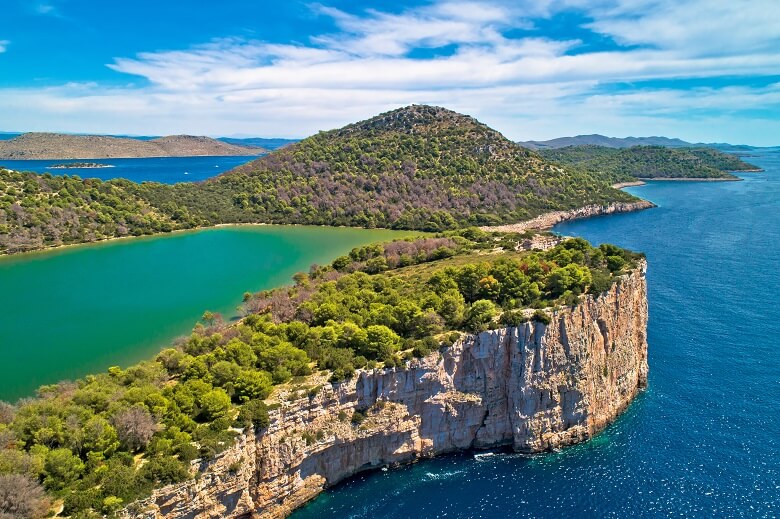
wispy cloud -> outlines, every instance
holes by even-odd
[[[54,5],[41,3],[35,6],[35,9],[37,13],[46,15],[47,14],[52,14],[56,12],[56,9]]]
[[[772,76],[780,71],[780,20],[771,0],[754,0],[748,10],[738,2],[722,0],[550,0],[543,2],[475,2],[442,0],[395,14],[373,10],[348,12],[319,4],[310,6],[316,14],[331,19],[337,32],[314,35],[307,43],[275,44],[262,41],[228,38],[181,50],[142,53],[117,59],[107,66],[120,73],[144,78],[144,86],[119,88],[79,84],[43,89],[0,90],[0,125],[19,127],[18,121],[46,121],[50,129],[151,133],[185,132],[216,134],[249,133],[298,137],[408,103],[436,103],[476,115],[514,138],[538,138],[593,131],[622,135],[629,133],[672,133],[693,139],[727,140],[734,128],[750,129],[741,123],[746,111],[780,114],[779,86],[745,87],[736,78]],[[580,39],[537,31],[543,20],[574,11],[587,21],[581,29],[616,43],[607,49],[584,52]],[[732,83],[706,88],[673,87],[675,80],[729,78]],[[606,90],[604,86],[664,79],[673,86]],[[780,133],[780,124],[769,117],[755,127]],[[68,126],[70,119],[82,126]]]
[[[10,41],[8,40],[0,40],[0,53],[6,52],[7,48],[10,43]]]

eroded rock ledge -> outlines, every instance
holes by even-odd
[[[587,440],[618,416],[647,382],[647,312],[646,285],[643,266],[622,278],[607,292],[596,298],[587,296],[576,307],[553,311],[550,325],[537,322],[465,336],[451,347],[410,363],[407,369],[362,370],[353,380],[334,386],[328,383],[279,395],[281,406],[271,412],[271,424],[266,430],[242,434],[237,443],[213,462],[201,466],[197,479],[157,490],[150,499],[134,505],[125,517],[162,518],[283,517],[321,492],[325,488],[360,471],[459,450],[510,446],[519,452],[539,452]],[[356,410],[367,417],[358,426],[350,420]]]
[[[544,230],[549,229],[561,222],[612,214],[638,211],[655,207],[656,205],[646,200],[641,200],[634,202],[616,202],[604,205],[591,205],[576,209],[565,211],[557,211],[546,213],[527,221],[511,224],[481,227],[481,229],[487,231],[510,232],[523,232],[529,230]]]

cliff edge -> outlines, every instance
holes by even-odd
[[[454,345],[409,363],[406,369],[363,370],[347,382],[336,384],[315,380],[309,390],[285,391],[273,396],[279,405],[270,413],[271,423],[265,430],[244,433],[236,444],[213,461],[199,467],[199,478],[157,490],[152,497],[129,507],[123,517],[150,518],[284,517],[328,487],[360,471],[419,459],[459,450],[511,446],[515,451],[536,453],[587,440],[615,419],[647,383],[647,311],[645,262],[639,268],[620,278],[608,291],[597,297],[586,295],[578,305],[553,311],[549,325],[534,321],[473,335],[464,334]]]

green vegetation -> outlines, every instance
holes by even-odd
[[[441,231],[469,226],[519,222],[552,210],[570,209],[590,204],[635,200],[631,195],[613,189],[590,171],[556,166],[473,119],[441,108],[414,105],[333,131],[323,132],[277,151],[223,175],[204,182],[167,185],[148,182],[139,185],[125,180],[104,181],[0,171],[0,253],[17,252],[55,245],[92,241],[108,237],[148,234],[222,223],[294,223]]]
[[[0,495],[14,495],[14,488],[36,500],[36,510],[46,509],[42,486],[51,498],[63,500],[65,514],[77,517],[111,513],[159,486],[191,478],[190,461],[210,457],[230,446],[240,427],[267,428],[275,388],[280,385],[300,394],[317,394],[322,376],[314,384],[304,385],[306,376],[319,371],[333,382],[349,379],[357,368],[404,367],[407,360],[452,344],[463,331],[479,331],[532,320],[550,324],[551,315],[542,308],[575,302],[583,294],[605,291],[623,270],[633,267],[640,256],[608,244],[595,248],[582,239],[569,239],[547,252],[515,250],[525,237],[517,234],[490,234],[473,229],[356,248],[328,266],[295,275],[293,286],[246,295],[245,316],[237,323],[225,324],[217,313],[206,312],[190,336],[162,352],[154,360],[69,382],[40,387],[37,398],[22,400],[16,405],[0,403]],[[339,415],[340,420],[360,426],[365,414]],[[311,444],[322,434],[303,438]]]
[[[728,171],[742,171],[759,169],[755,166],[744,162],[739,157],[709,148],[669,148],[661,146],[638,146],[621,149],[590,145],[582,145],[539,151],[540,155],[549,160],[584,169],[596,175],[603,175],[610,182],[630,181],[639,178],[698,178],[731,179],[737,178]]]

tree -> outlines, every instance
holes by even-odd
[[[222,388],[215,388],[202,395],[199,401],[199,406],[201,411],[200,416],[207,421],[211,421],[225,416],[230,408],[231,400],[228,394]],[[247,380],[256,380],[251,376],[260,372],[251,372],[243,371],[236,380],[236,386],[237,394],[240,387],[243,394],[250,395],[255,386],[251,383],[247,383]],[[268,382],[268,388],[270,388],[270,379]]]
[[[444,320],[446,324],[452,328],[456,328],[460,326],[464,320],[466,307],[464,297],[456,287],[448,290],[441,295],[441,303],[438,312]]]
[[[18,474],[2,474],[0,478],[0,517],[11,519],[22,518],[36,519],[44,517],[48,511],[50,502],[41,485],[29,477]]]
[[[560,268],[554,269],[550,274],[548,280],[548,286],[553,297],[558,297],[562,295],[567,291],[571,291],[575,294],[581,294],[592,281],[590,269],[573,264]]]
[[[132,452],[138,451],[144,449],[148,444],[154,434],[158,430],[158,426],[151,414],[143,406],[135,406],[122,410],[115,414],[112,421],[117,432],[119,440],[123,447]]]
[[[44,484],[49,489],[57,491],[67,487],[71,485],[83,474],[85,467],[82,461],[67,448],[57,448],[49,452],[46,457],[44,468]]]
[[[607,265],[608,269],[612,272],[618,272],[624,268],[626,261],[622,256],[615,255],[611,255],[606,257]]]
[[[471,331],[478,332],[485,331],[497,313],[496,305],[491,301],[482,299],[474,302],[468,310],[466,320],[466,324]]]
[[[82,427],[82,447],[85,452],[99,452],[108,458],[116,451],[120,444],[117,432],[113,426],[104,418],[100,416],[92,416]]]
[[[224,386],[229,383],[233,383],[236,379],[242,369],[233,362],[223,360],[214,364],[211,368],[212,381],[214,385],[220,386]]]
[[[243,370],[236,378],[234,386],[236,398],[240,400],[261,399],[265,399],[270,393],[272,389],[273,383],[272,377],[266,371],[250,370]],[[220,391],[207,393],[201,401],[201,405],[207,416],[216,417],[220,417],[225,415],[229,407],[230,399],[224,391]]]
[[[367,339],[365,348],[360,352],[370,359],[377,359],[382,360],[390,357],[398,350],[401,338],[395,332],[386,326],[382,325],[371,325],[366,328]]]
[[[479,285],[479,296],[486,299],[494,300],[498,300],[500,294],[502,289],[502,284],[495,278],[491,274],[480,279],[478,283]]]

